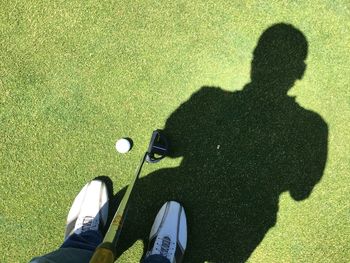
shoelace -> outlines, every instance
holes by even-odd
[[[162,240],[161,248],[160,250],[160,254],[166,257],[168,254],[169,249],[170,247],[171,239],[168,237],[164,237]]]
[[[89,230],[93,225],[94,221],[94,217],[90,217],[88,216],[84,218],[82,224],[82,231]]]

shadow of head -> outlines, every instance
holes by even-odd
[[[253,53],[252,67],[251,72],[251,78],[252,82],[260,87],[270,88],[269,92],[286,94],[288,90],[292,87],[295,81],[302,78],[306,67],[305,60],[307,56],[308,46],[307,41],[303,33],[290,24],[280,23],[272,26],[265,30],[261,36]]]

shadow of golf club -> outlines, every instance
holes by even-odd
[[[172,158],[183,157],[180,167],[158,170],[140,179],[136,185],[118,248],[120,254],[130,247],[136,240],[141,239],[147,242],[149,232],[158,209],[168,200],[176,200],[182,203],[186,211],[188,222],[188,245],[185,255],[185,262],[245,262],[271,227],[275,226],[279,205],[279,198],[282,193],[289,192],[291,197],[297,201],[308,199],[315,185],[321,180],[327,157],[328,128],[326,122],[316,113],[305,109],[296,102],[294,98],[286,95],[297,79],[302,79],[306,66],[304,62],[306,58],[308,45],[303,33],[291,25],[281,23],[273,25],[263,32],[253,53],[251,80],[241,91],[228,92],[216,87],[203,87],[195,93],[167,118],[164,130],[172,145]]]

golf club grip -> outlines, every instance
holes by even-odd
[[[104,242],[97,247],[89,263],[113,263],[115,260],[115,248],[114,248],[112,243],[108,242]]]

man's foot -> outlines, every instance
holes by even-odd
[[[79,234],[86,231],[92,230],[96,231],[101,230],[100,228],[105,226],[107,220],[108,214],[108,192],[106,184],[102,181],[98,179],[95,179],[85,185],[75,199],[68,214],[65,235],[66,240],[72,233]]]
[[[165,257],[172,263],[178,263],[182,262],[183,256],[186,248],[187,240],[187,224],[185,212],[183,207],[178,203],[174,201],[167,201],[162,207],[159,211],[156,217],[151,230],[149,241],[149,246],[146,258],[152,255],[160,255]]]

